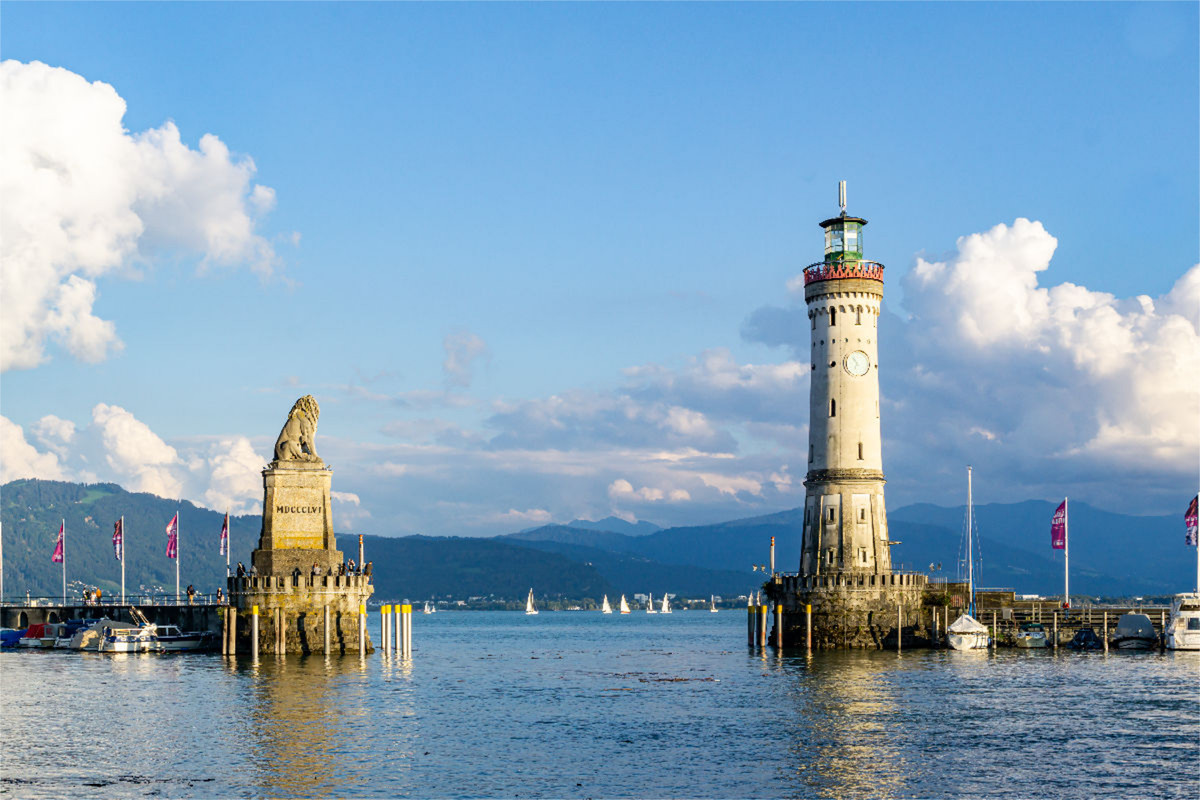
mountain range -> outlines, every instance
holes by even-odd
[[[549,525],[491,538],[363,535],[366,558],[373,561],[377,600],[485,597],[519,599],[532,587],[539,596],[569,600],[599,599],[601,595],[669,592],[685,596],[738,595],[753,591],[764,578],[754,567],[768,564],[770,536],[776,536],[776,567],[782,571],[794,571],[799,561],[802,509],[708,525],[667,528],[615,519]],[[23,480],[0,486],[5,597],[61,595],[61,568],[49,560],[61,520],[67,524],[67,577],[112,592],[119,590],[119,568],[111,544],[113,522],[125,515],[128,589],[174,590],[174,562],[165,556],[165,524],[179,510],[181,581],[208,592],[223,584],[225,565],[216,545],[223,515],[188,503],[127,491],[116,485]],[[1071,503],[1071,586],[1073,594],[1115,596],[1168,594],[1192,588],[1195,580],[1195,551],[1183,544],[1182,516],[1129,516]],[[1063,573],[1061,554],[1049,548],[1049,521],[1056,504],[1044,501],[976,506],[980,585],[1041,594],[1061,593]],[[895,565],[955,578],[962,558],[965,509],[918,504],[889,512]],[[247,515],[232,518],[232,563],[246,562],[257,542],[261,518]],[[357,537],[342,533],[337,542],[347,558],[357,558]]]

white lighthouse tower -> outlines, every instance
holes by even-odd
[[[819,223],[825,232],[825,257],[804,270],[805,295],[811,326],[811,366],[809,451],[800,575],[805,576],[844,573],[890,573],[891,567],[884,498],[879,402],[878,322],[883,294],[883,264],[864,259],[863,230],[867,220],[845,214],[845,181],[839,184],[840,215]]]

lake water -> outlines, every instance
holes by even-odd
[[[0,797],[279,797],[314,796],[420,797],[973,797],[1034,796],[1063,797],[1200,797],[1200,653],[1140,654],[1002,651],[995,654],[938,651],[821,653],[811,657],[747,653],[744,613],[687,611],[666,616],[642,614],[467,612],[414,616],[414,659],[402,663],[383,657],[264,656],[258,664],[207,654],[147,655],[25,651],[0,654]]]

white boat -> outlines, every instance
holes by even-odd
[[[1154,630],[1153,623],[1147,615],[1139,613],[1129,613],[1121,615],[1109,643],[1118,650],[1151,650],[1158,644],[1158,636]]]
[[[613,612],[608,600],[607,595],[604,595],[602,602],[601,613],[606,614],[612,614]]]
[[[654,614],[658,613],[655,609],[653,600],[652,593],[648,595],[648,599],[646,605],[646,614]]]
[[[534,597],[532,588],[531,588],[528,595],[525,610],[526,615],[536,615],[538,612],[534,605]]]
[[[69,649],[97,651],[103,635],[103,629],[107,627],[119,628],[128,625],[128,623],[106,618],[93,621],[89,625],[76,631],[70,640]]]
[[[974,526],[972,492],[972,470],[969,465],[967,469],[968,482],[967,515],[966,527],[968,574],[968,610],[947,627],[946,641],[950,648],[957,651],[987,649],[989,643],[988,628],[974,618],[975,608],[973,573],[973,551],[972,547]]]
[[[152,644],[149,649],[164,652],[201,650],[211,648],[216,637],[210,632],[184,632],[175,625],[158,626],[152,636]]]
[[[1200,650],[1200,593],[1185,593],[1176,595],[1172,604],[1171,613],[1165,634],[1166,640],[1166,648],[1172,650]]]
[[[430,601],[425,601],[423,609],[423,614],[431,614],[436,613],[436,606]]]
[[[710,609],[709,609],[711,613],[717,613],[718,610],[715,604],[715,596],[710,594]]]
[[[145,652],[155,648],[154,641],[156,626],[152,624],[147,625],[120,627],[105,627],[102,632],[98,647],[98,652]]]
[[[660,613],[667,614],[673,613],[670,605],[668,596],[664,593],[663,597],[661,602]]]
[[[1022,626],[1016,636],[1015,647],[1028,649],[1043,648],[1047,647],[1047,639],[1044,627],[1041,623],[1031,623]]]
[[[620,600],[619,607],[619,614],[630,614],[630,608],[624,595],[622,595]]]

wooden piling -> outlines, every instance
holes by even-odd
[[[231,607],[228,609],[229,615],[229,649],[228,651],[230,655],[236,655],[237,651],[237,623],[238,615],[236,607]]]
[[[777,602],[775,613],[775,645],[778,651],[782,651],[783,645],[783,605]]]
[[[255,604],[252,608],[251,625],[251,655],[252,659],[257,660],[259,656],[259,641],[258,637],[259,631],[259,607]]]
[[[412,608],[411,604],[404,604],[402,607],[402,625],[403,631],[401,645],[402,658],[409,659],[412,655]]]
[[[897,653],[901,653],[902,648],[902,604],[897,604]]]
[[[1058,623],[1058,611],[1056,610],[1053,617],[1053,648],[1057,649],[1059,644]]]
[[[403,610],[404,606],[400,604],[396,604],[393,609],[393,626],[396,636],[393,645],[394,653],[398,658],[401,654],[402,649],[401,634],[403,627]]]
[[[359,636],[359,653],[360,657],[365,657],[366,653],[366,607],[364,603],[360,603],[359,608],[358,630]]]
[[[764,648],[767,646],[768,611],[768,607],[764,604],[760,604],[758,608],[759,612],[758,641],[758,648]]]
[[[391,653],[391,605],[383,605],[381,608],[381,645],[384,656],[389,656]]]
[[[323,609],[323,636],[324,642],[323,647],[323,651],[326,656],[330,653],[331,638],[330,623],[330,608],[326,604]]]
[[[229,655],[229,608],[225,608],[222,617],[222,655]]]
[[[748,604],[747,609],[747,643],[749,647],[754,647],[755,642],[756,620],[756,610],[755,606]]]
[[[993,610],[991,614],[992,620],[991,629],[991,638],[993,646],[998,646],[997,631],[997,623],[996,612]]]
[[[812,604],[807,602],[804,606],[804,645],[808,652],[812,653]]]
[[[1108,621],[1108,613],[1106,610],[1103,614],[1103,646],[1104,652],[1108,652],[1109,646]]]

